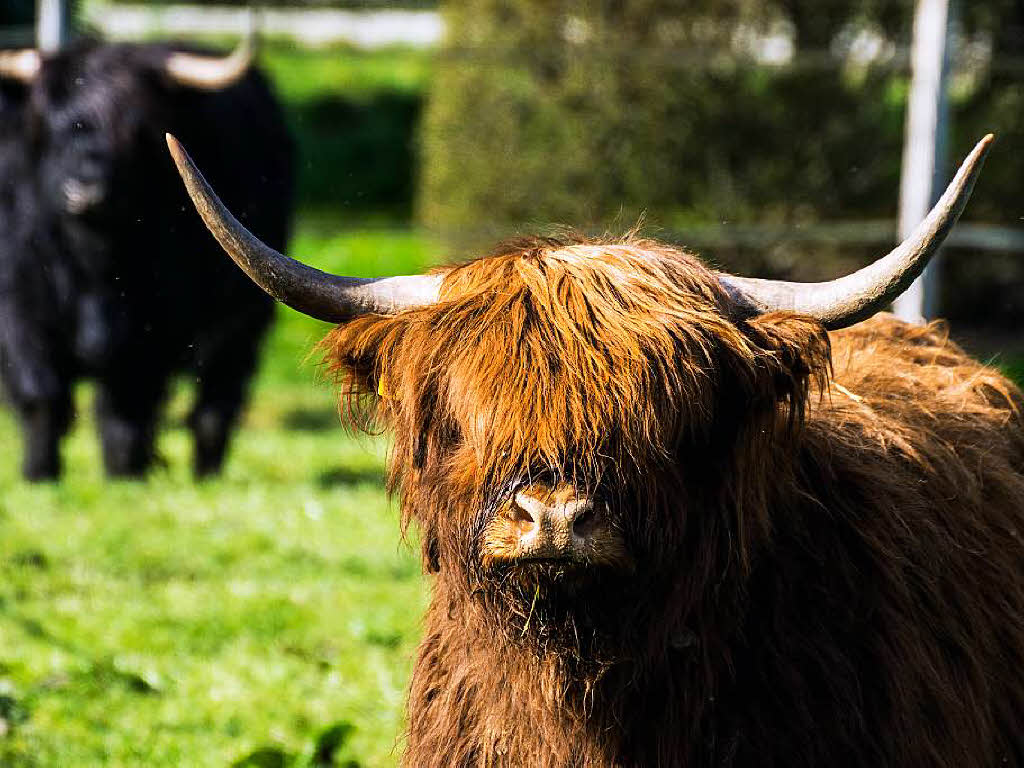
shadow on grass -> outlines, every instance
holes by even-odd
[[[286,429],[310,432],[320,432],[340,429],[340,419],[336,409],[297,408],[285,413],[282,418],[282,424]]]
[[[379,467],[350,467],[340,466],[321,472],[317,479],[317,484],[322,488],[329,488],[369,483],[380,486],[384,486],[384,473]]]
[[[356,730],[353,725],[345,721],[340,721],[322,731],[316,738],[310,762],[301,764],[317,768],[333,766],[344,768],[360,768],[361,763],[354,759],[341,759],[340,753],[344,748],[351,734]],[[231,768],[286,768],[299,765],[298,756],[278,746],[261,746],[233,763]]]
[[[103,690],[116,685],[138,694],[161,694],[162,684],[158,677],[153,674],[132,669],[108,656],[95,657],[88,649],[51,632],[37,619],[23,615],[15,609],[6,607],[0,602],[0,608],[12,623],[19,626],[24,634],[78,658],[79,664],[77,670],[70,676],[51,676],[40,683],[40,688],[60,688],[73,683],[88,686],[94,689]]]

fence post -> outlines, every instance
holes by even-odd
[[[71,0],[37,0],[36,35],[37,47],[44,52],[51,52],[59,50],[67,43],[70,35],[70,24]]]
[[[948,120],[946,85],[950,51],[950,0],[917,0],[914,19],[911,55],[912,78],[908,100],[901,174],[899,224],[899,238],[904,240],[924,218],[941,193],[944,183]],[[910,322],[921,323],[934,316],[938,299],[938,276],[937,259],[930,266],[894,304],[894,312],[901,318]]]

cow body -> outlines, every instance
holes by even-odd
[[[28,477],[54,477],[59,471],[57,443],[68,423],[70,386],[75,378],[89,376],[97,381],[96,409],[106,468],[111,475],[140,474],[152,460],[155,423],[171,376],[181,371],[197,378],[197,401],[190,420],[196,443],[195,468],[200,475],[219,469],[272,313],[272,301],[214,256],[215,243],[191,212],[161,145],[165,132],[173,130],[189,136],[245,219],[253,218],[262,236],[283,246],[288,234],[292,192],[292,149],[279,106],[262,76],[252,69],[232,85],[214,91],[187,87],[168,79],[161,68],[173,49],[160,45],[105,45],[85,43],[46,60],[25,93],[20,115],[32,186],[17,193],[37,204],[20,207],[6,226],[26,232],[35,249],[3,243],[2,270],[17,275],[0,294],[0,315],[9,323],[3,350],[5,387],[23,422],[26,447],[24,471]],[[259,172],[250,164],[253,157],[262,158]]]
[[[388,317],[363,317],[340,327],[326,340],[327,355],[352,393],[385,391],[376,414],[396,427],[391,482],[402,493],[405,516],[421,526],[425,562],[436,580],[410,690],[406,766],[1024,766],[1024,400],[1010,382],[964,355],[937,326],[917,328],[883,316],[831,334],[797,314],[733,317],[713,275],[683,251],[645,243],[529,246],[451,270],[436,305]],[[571,563],[520,560],[493,567],[483,555],[508,490],[558,475],[599,499],[628,557]]]

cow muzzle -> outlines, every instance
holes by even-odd
[[[619,537],[610,527],[606,510],[592,496],[583,494],[570,484],[556,486],[532,485],[520,489],[507,500],[487,525],[483,546],[483,557],[486,564],[543,562],[588,564],[606,560],[612,555],[619,559],[623,552]]]
[[[73,215],[82,215],[100,208],[107,201],[107,187],[102,181],[85,181],[75,178],[66,178],[60,187],[65,211]]]

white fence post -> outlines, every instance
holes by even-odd
[[[70,35],[70,0],[37,0],[36,40],[37,46],[42,52],[50,52],[58,50],[66,44]]]
[[[948,113],[946,87],[950,41],[950,0],[917,0],[914,22],[911,56],[912,78],[908,99],[900,190],[899,237],[904,240],[927,214],[944,187]],[[938,270],[935,260],[894,304],[894,312],[904,320],[920,323],[934,316],[938,299]]]

